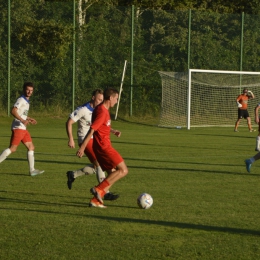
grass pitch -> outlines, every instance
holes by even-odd
[[[260,181],[260,162],[254,163],[250,174],[246,172],[244,160],[254,155],[256,133],[249,133],[246,128],[241,128],[239,133],[234,133],[232,128],[194,128],[189,131],[185,129],[168,129],[117,121],[112,121],[112,127],[122,131],[122,137],[111,136],[113,145],[123,156],[129,168],[128,176],[116,183],[110,191],[121,194],[117,201],[106,202],[107,209],[88,208],[88,203],[91,197],[89,189],[97,183],[95,176],[83,176],[76,179],[70,191],[66,184],[66,171],[82,168],[88,161],[86,157],[80,159],[75,156],[76,149],[68,149],[65,127],[66,118],[37,118],[39,124],[29,127],[35,146],[36,168],[45,170],[44,174],[34,177],[29,177],[25,146],[21,145],[17,151],[0,164],[0,253],[1,259],[117,259],[235,259],[260,259]],[[0,132],[1,151],[9,145],[11,118],[2,117]],[[151,209],[145,210],[139,209],[136,202],[137,197],[142,191],[153,195],[154,203]],[[73,132],[76,139],[76,125]]]

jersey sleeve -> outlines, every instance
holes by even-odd
[[[84,116],[83,109],[81,108],[79,108],[77,109],[70,114],[70,119],[71,119],[75,122],[76,122],[81,118]]]

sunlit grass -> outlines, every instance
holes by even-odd
[[[96,184],[96,176],[84,176],[76,179],[71,190],[66,187],[66,171],[81,168],[89,161],[85,158],[80,159],[75,156],[76,149],[68,149],[65,127],[66,117],[55,118],[47,117],[39,117],[37,126],[29,126],[35,146],[36,167],[45,170],[44,174],[34,177],[28,176],[28,166],[26,158],[26,149],[21,145],[16,152],[0,165],[1,182],[0,191],[1,212],[0,217],[0,254],[2,259],[181,259],[260,259],[260,206],[259,163],[255,163],[250,174],[245,171],[244,159],[254,155],[255,133],[249,133],[246,128],[241,128],[240,133],[234,133],[232,128],[196,128],[189,131],[185,130],[159,128],[120,120],[111,122],[113,127],[122,131],[121,138],[111,137],[114,146],[123,156],[129,168],[129,174],[112,187],[110,191],[120,193],[120,198],[113,202],[106,202],[107,209],[88,208],[88,203],[91,197],[88,190]],[[9,144],[11,118],[1,117],[0,150],[5,149]],[[153,196],[154,204],[150,210],[140,210],[135,202],[141,192],[148,192]]]

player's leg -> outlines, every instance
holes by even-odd
[[[96,187],[91,188],[91,192],[102,204],[103,202],[103,200],[102,199],[110,188],[111,188],[112,185],[120,179],[124,177],[128,174],[128,169],[124,161],[121,161],[116,167],[116,169],[107,170],[108,174],[108,177]]]
[[[258,136],[256,138],[256,146],[255,151],[260,151],[260,121],[258,124]]]
[[[27,147],[28,151],[27,152],[27,158],[29,166],[29,173],[31,176],[35,176],[44,172],[44,170],[41,170],[35,169],[35,163],[34,150],[35,148],[30,135],[28,131],[26,131],[26,133],[23,138],[22,140],[23,144]]]
[[[23,138],[23,132],[18,130],[14,130],[16,131],[12,131],[12,134],[10,140],[10,145],[8,149],[3,150],[0,156],[0,163],[4,161],[10,154],[15,152],[20,143],[22,138]]]
[[[67,174],[67,185],[70,190],[72,188],[72,184],[75,180],[77,177],[85,175],[91,175],[96,173],[96,171],[93,165],[89,164],[82,168],[77,170],[68,171],[66,174]],[[92,138],[87,145],[84,151],[85,155],[87,156],[91,163],[93,163],[97,160],[92,148],[93,140]]]
[[[245,160],[246,168],[249,173],[250,173],[250,171],[252,164],[256,161],[260,159],[260,152],[258,153],[254,156],[250,158]]]
[[[251,118],[249,116],[245,119],[247,119],[248,128],[250,132],[255,132],[255,131],[252,127],[251,122]]]
[[[0,163],[4,161],[11,153],[16,151],[17,147],[17,145],[15,149],[13,145],[12,149],[11,151],[11,147],[7,148],[8,149],[3,150],[0,156]]]
[[[242,110],[238,109],[238,118],[235,124],[234,132],[238,132],[238,127],[241,120],[242,118],[242,114],[241,116]]]

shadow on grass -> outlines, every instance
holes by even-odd
[[[89,217],[98,218],[103,220],[107,220],[121,222],[142,223],[140,224],[155,225],[168,226],[177,228],[182,229],[193,229],[206,231],[210,232],[214,231],[219,232],[231,233],[236,234],[246,234],[251,235],[260,236],[260,231],[256,230],[244,229],[236,228],[224,227],[220,227],[205,225],[195,224],[176,222],[159,221],[151,220],[143,220],[139,219],[123,218],[113,217],[94,215],[96,216],[87,216]]]
[[[77,216],[98,219],[106,221],[112,221],[119,222],[132,223],[148,225],[155,225],[173,227],[171,228],[185,229],[202,230],[208,232],[219,232],[237,234],[260,236],[260,231],[256,230],[238,228],[224,227],[213,226],[207,225],[187,223],[168,221],[147,220],[139,219],[128,218],[105,216],[70,213],[61,212],[48,210],[24,209],[10,208],[0,207],[1,210],[5,210],[33,212],[48,214],[57,214]],[[30,202],[30,204],[45,205],[62,206],[60,205],[72,206],[76,206],[76,205],[53,203],[36,201],[34,202]],[[6,200],[10,202],[16,201],[14,202],[19,202],[19,200],[13,199],[6,199],[0,198],[1,202],[2,201]],[[21,200],[20,203],[28,203],[28,200]],[[86,208],[86,204],[80,206]],[[135,210],[141,210],[137,208],[133,207]],[[107,209],[96,209],[99,210],[109,210]],[[108,208],[112,208],[115,206],[111,206]],[[96,210],[95,208],[90,210]]]
[[[184,172],[188,174],[191,173],[200,173],[219,174],[240,175],[259,177],[259,174],[247,173],[248,172],[242,173],[234,172],[230,171],[210,170],[195,169],[185,168],[178,168],[172,167],[170,168],[164,168],[163,171],[165,172],[169,172],[169,171],[173,172],[175,171]],[[41,162],[42,163],[49,163],[67,165],[75,166],[79,165],[79,168],[88,163],[84,160],[77,162],[56,161],[44,160],[37,160],[37,163]],[[128,166],[129,169],[143,169],[152,171],[161,170],[163,169],[160,167],[154,167],[148,166],[150,167],[144,166]],[[174,162],[177,163],[194,164],[207,165],[205,166],[211,165],[215,165],[219,166],[219,164],[209,164],[208,162],[204,163],[198,163],[178,162]],[[29,174],[9,173],[2,173],[0,174],[23,176],[29,176]],[[8,160],[23,161],[27,161],[27,159],[15,158],[8,158]],[[148,160],[144,160],[142,159],[142,161],[143,161],[164,162],[162,161]],[[227,165],[222,164],[222,166],[232,166],[232,165],[227,164]],[[141,159],[134,159],[137,160],[141,160]],[[233,165],[233,166],[237,166],[238,165]],[[244,164],[243,167],[245,168]]]

